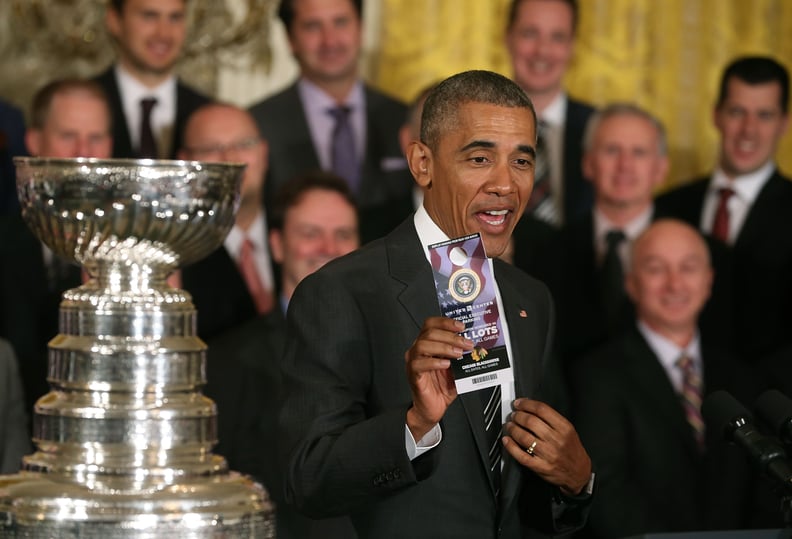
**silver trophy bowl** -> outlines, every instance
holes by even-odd
[[[0,477],[0,537],[121,537],[138,538],[175,537],[203,538],[274,537],[273,507],[263,487],[228,468],[225,459],[210,452],[217,441],[215,404],[199,392],[205,383],[205,345],[196,334],[196,311],[189,294],[166,283],[170,272],[200,259],[219,247],[233,224],[244,165],[178,161],[15,158],[18,192],[25,221],[54,254],[82,265],[88,277],[83,285],[64,293],[60,308],[59,334],[49,342],[48,380],[52,390],[35,404],[33,440],[37,450],[25,458],[21,474]]]

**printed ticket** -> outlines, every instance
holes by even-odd
[[[463,322],[466,328],[461,334],[474,342],[474,348],[451,362],[458,393],[464,393],[513,381],[513,372],[511,368],[497,302],[492,261],[487,258],[480,236],[478,233],[428,246],[439,304],[443,315]]]

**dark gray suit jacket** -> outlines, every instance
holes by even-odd
[[[432,273],[410,218],[386,237],[327,265],[301,283],[290,303],[284,373],[285,401],[279,421],[287,499],[314,517],[349,513],[361,538],[485,538],[498,536],[515,539],[535,528],[550,530],[578,524],[582,518],[575,503],[555,523],[551,517],[551,500],[557,491],[506,456],[500,504],[496,499],[489,477],[480,398],[475,394],[460,395],[450,406],[442,421],[443,439],[438,447],[410,462],[405,450],[405,414],[412,401],[403,358],[427,317],[440,315]],[[495,269],[512,340],[516,395],[538,399],[556,381],[544,376],[549,356],[552,327],[552,301],[545,286],[515,268],[495,260]]]
[[[367,133],[361,179],[360,190],[356,197],[361,214],[360,230],[362,243],[383,235],[399,224],[412,210],[411,193],[413,182],[399,145],[398,130],[406,120],[406,109],[403,104],[367,86],[365,90]],[[283,91],[253,106],[250,110],[262,135],[269,143],[269,165],[265,186],[265,205],[270,209],[281,186],[299,174],[321,168],[317,153],[314,147],[296,83]]]
[[[7,341],[0,339],[0,475],[15,473],[20,470],[22,457],[30,451],[30,439],[27,427],[27,415],[22,390],[22,385],[17,365],[17,360],[11,347]]]

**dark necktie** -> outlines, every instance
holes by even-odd
[[[238,264],[241,273],[256,307],[257,314],[265,314],[271,311],[274,305],[272,292],[264,287],[257,270],[254,259],[255,244],[248,238],[243,242],[239,257]]]
[[[356,153],[355,137],[350,119],[351,108],[344,106],[340,106],[328,110],[335,120],[335,124],[332,135],[331,148],[331,162],[332,170],[347,181],[353,193],[357,193],[360,179],[360,167]]]
[[[495,490],[496,498],[500,490],[501,482],[501,444],[500,440],[502,432],[502,409],[501,400],[502,396],[500,384],[494,387],[479,390],[478,394],[482,402],[485,432],[487,443],[490,473]]]
[[[606,250],[601,269],[601,284],[602,302],[606,323],[610,332],[617,330],[621,320],[621,312],[624,301],[624,274],[619,251],[620,246],[626,239],[624,232],[617,229],[606,232]]]
[[[729,236],[730,216],[728,206],[729,199],[734,195],[734,190],[727,188],[721,188],[719,191],[719,198],[712,229],[712,236],[716,239],[728,244]]]
[[[141,118],[140,141],[138,154],[140,158],[149,158],[156,159],[158,156],[156,141],[153,132],[151,121],[151,115],[153,107],[157,104],[157,98],[145,98],[140,101],[141,109]]]
[[[536,149],[536,161],[534,179],[534,186],[527,207],[529,212],[539,219],[555,226],[560,225],[560,216],[553,199],[551,185],[551,172],[549,152],[546,142],[548,125],[541,120],[538,125],[538,133]]]
[[[676,362],[681,371],[683,376],[682,389],[680,396],[687,420],[693,431],[693,435],[700,450],[704,450],[705,444],[705,439],[704,435],[705,427],[701,411],[702,397],[702,383],[701,378],[696,371],[695,367],[691,358],[686,355],[682,355]]]

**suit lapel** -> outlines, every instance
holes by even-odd
[[[671,383],[665,370],[656,356],[637,329],[632,329],[624,343],[625,348],[624,357],[635,358],[624,364],[630,378],[635,381],[636,392],[641,394],[643,399],[653,402],[661,415],[668,418],[673,430],[679,441],[685,446],[692,457],[698,459],[701,455],[696,443],[677,394]],[[666,443],[675,443],[670,440]]]
[[[750,209],[734,245],[736,250],[751,249],[757,242],[761,242],[766,238],[768,230],[773,230],[773,221],[779,215],[789,210],[785,207],[777,207],[779,202],[785,203],[787,199],[779,193],[779,181],[787,181],[780,178],[776,171],[765,184]]]

